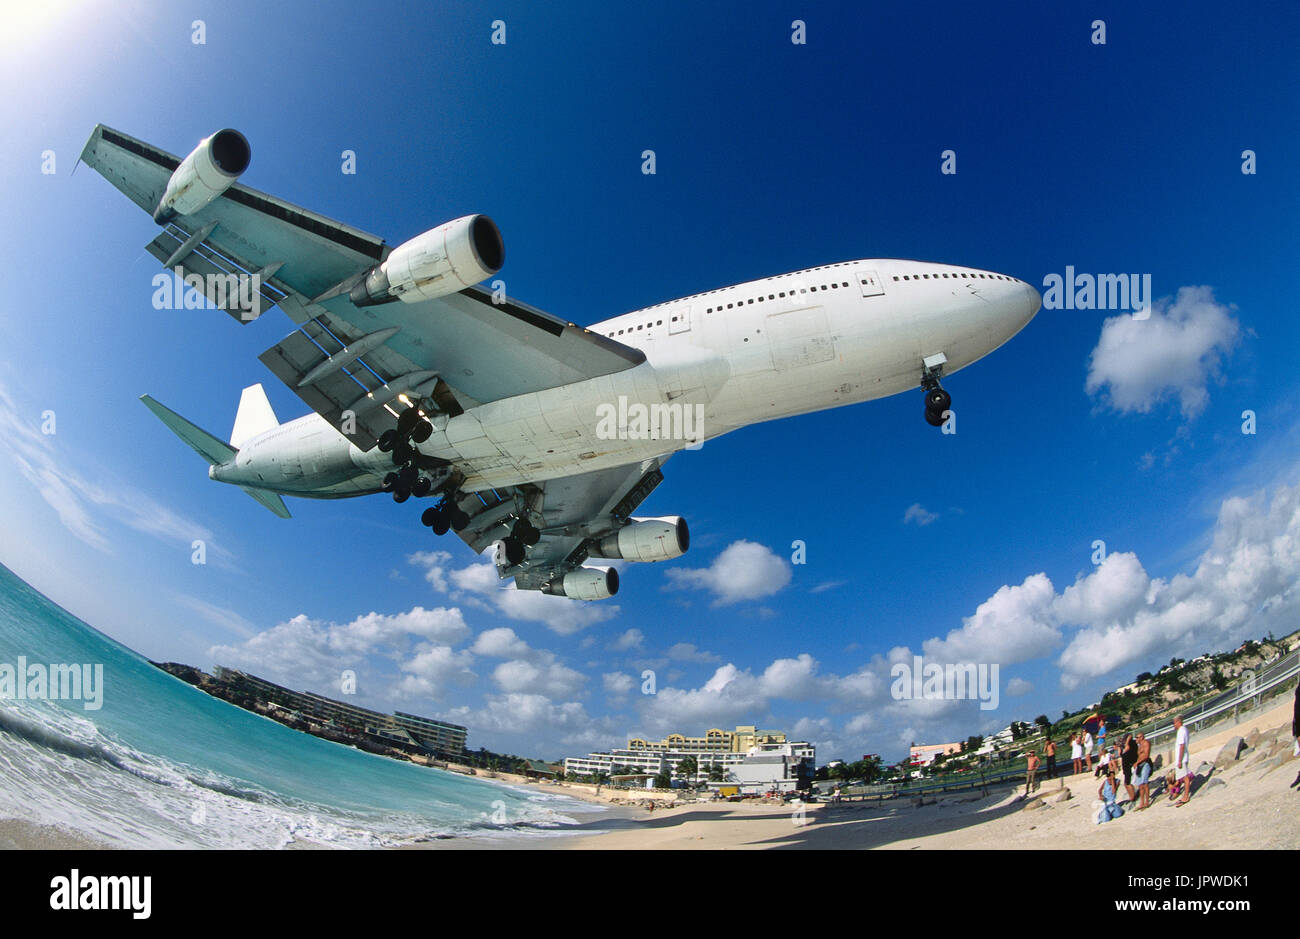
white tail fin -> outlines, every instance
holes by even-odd
[[[263,388],[260,383],[248,387],[243,390],[230,440],[231,445],[236,448],[241,448],[248,440],[280,426]]]

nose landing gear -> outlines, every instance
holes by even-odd
[[[946,359],[942,354],[926,358],[920,385],[925,393],[925,418],[928,424],[938,427],[943,425],[950,410],[952,401],[951,396],[940,384],[940,379]]]

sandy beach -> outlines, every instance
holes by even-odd
[[[1177,808],[1163,795],[1146,810],[1132,811],[1124,800],[1125,816],[1098,826],[1093,820],[1099,782],[1089,773],[1047,781],[1026,801],[1022,788],[989,793],[953,794],[918,808],[916,800],[808,806],[800,820],[791,807],[752,803],[694,804],[641,813],[630,827],[591,837],[564,838],[539,846],[563,849],[642,849],[707,850],[789,848],[836,849],[1291,849],[1300,848],[1300,790],[1288,788],[1299,765],[1291,755],[1291,700],[1278,704],[1231,727],[1213,728],[1202,737],[1192,736],[1192,766],[1214,761],[1228,740],[1258,730],[1262,738],[1254,750],[1216,770],[1199,783],[1188,805]]]
[[[401,846],[408,849],[457,850],[496,849],[608,850],[865,849],[1300,849],[1300,789],[1288,788],[1300,764],[1292,757],[1291,700],[1287,699],[1237,723],[1192,736],[1192,766],[1214,762],[1227,742],[1239,735],[1255,745],[1238,759],[1225,762],[1201,779],[1188,806],[1177,807],[1163,794],[1146,810],[1135,811],[1121,790],[1122,817],[1098,826],[1093,820],[1099,782],[1089,773],[1046,781],[1026,800],[1022,788],[950,794],[918,805],[916,799],[800,806],[760,803],[676,802],[676,794],[648,793],[569,783],[542,783],[503,773],[494,777],[498,783],[601,804],[607,810],[564,829],[539,829],[535,835],[517,833],[431,840]],[[0,818],[0,849],[86,849],[108,847],[94,839],[53,826]],[[642,804],[652,797],[656,805],[652,813]],[[1168,752],[1156,749],[1168,764]]]

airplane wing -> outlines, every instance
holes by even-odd
[[[235,182],[205,207],[167,222],[147,250],[169,268],[201,285],[207,300],[245,324],[277,304],[298,328],[260,356],[263,362],[313,409],[365,451],[373,447],[380,433],[394,425],[399,404],[390,404],[400,393],[429,397],[451,415],[480,403],[609,374],[641,364],[643,352],[521,303],[474,286],[438,299],[356,307],[345,292],[325,299],[332,288],[382,262],[392,250],[382,239]],[[180,158],[100,124],[89,138],[80,158],[152,215]],[[232,300],[229,277],[254,285]]]
[[[608,530],[610,518],[627,518],[663,479],[661,468],[671,454],[629,465],[551,480],[532,486],[495,490],[466,497],[483,503],[472,508],[472,524],[458,534],[477,554],[508,533],[510,514],[525,506],[540,512],[542,537],[521,565],[510,567],[498,561],[499,576],[514,577],[518,589],[538,589],[559,576],[582,566],[595,542],[591,535]]]

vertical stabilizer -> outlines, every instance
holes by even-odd
[[[240,448],[249,440],[278,427],[279,423],[262,386],[259,382],[243,390],[230,440],[231,445],[236,448]]]

